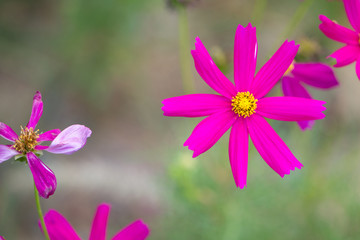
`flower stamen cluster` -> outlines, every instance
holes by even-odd
[[[245,118],[251,116],[255,111],[257,107],[257,104],[256,104],[258,100],[248,91],[246,92],[238,92],[236,96],[233,97],[231,101],[232,111],[240,116]]]
[[[11,147],[13,148],[17,151],[23,154],[25,154],[29,152],[33,152],[36,145],[38,145],[37,139],[39,138],[39,133],[38,135],[39,130],[34,131],[32,127],[28,128],[28,127],[23,128],[22,126],[20,135],[13,146]]]

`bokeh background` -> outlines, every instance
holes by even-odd
[[[200,119],[168,118],[161,114],[162,99],[183,94],[179,53],[178,11],[163,0],[66,0],[62,1],[44,0],[0,0],[0,121],[8,124],[17,131],[28,122],[34,92],[39,89],[43,95],[44,112],[38,126],[43,131],[58,128],[63,129],[74,123],[84,124],[92,129],[93,133],[86,146],[71,156],[46,154],[41,158],[56,174],[58,185],[56,193],[47,200],[42,200],[43,210],[56,209],[68,219],[83,239],[87,239],[96,205],[105,201],[112,205],[108,231],[109,238],[133,220],[141,218],[151,227],[151,239],[212,239],[216,240],[261,239],[360,239],[360,163],[359,106],[360,84],[355,74],[354,65],[335,70],[341,86],[329,91],[310,90],[315,98],[327,101],[327,118],[317,122],[311,131],[301,132],[294,122],[270,122],[305,167],[282,179],[268,167],[251,144],[249,152],[248,186],[245,190],[236,189],[231,173],[227,151],[229,132],[209,151],[195,159],[191,159],[191,152],[182,145]],[[325,57],[342,45],[325,37],[318,29],[318,14],[324,14],[345,26],[349,26],[341,1],[307,0],[310,6],[305,15],[292,30],[289,25],[299,7],[303,5],[305,1],[290,0],[201,0],[188,6],[189,42],[192,49],[195,37],[199,36],[227,76],[232,79],[233,45],[235,30],[238,24],[247,25],[250,21],[256,26],[259,45],[258,68],[268,59],[286,38],[293,39],[302,46],[297,61],[319,61],[333,63]],[[33,190],[33,180],[27,165],[10,160],[0,165],[0,233],[9,240],[16,239],[39,240],[42,236],[38,227]],[[195,68],[190,67],[197,92],[208,93],[213,92],[197,75]],[[278,85],[271,94],[280,94]],[[189,50],[186,56],[192,62]]]

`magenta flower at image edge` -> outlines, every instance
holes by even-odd
[[[237,187],[244,188],[247,184],[248,148],[248,135],[252,140],[254,145],[267,164],[282,177],[294,170],[303,166],[295,157],[286,145],[263,117],[285,121],[303,121],[321,119],[326,116],[322,113],[325,102],[311,99],[292,97],[264,97],[281,78],[292,63],[299,47],[293,42],[285,41],[277,51],[259,71],[254,78],[257,56],[257,47],[256,28],[250,24],[246,27],[238,26],[235,37],[234,56],[234,77],[235,85],[228,80],[216,66],[199,38],[196,38],[195,49],[191,51],[197,71],[205,82],[212,88],[221,95],[209,94],[194,94],[175,97],[163,100],[163,110],[165,116],[184,117],[199,117],[208,116],[197,125],[184,145],[194,152],[193,157],[196,157],[211,148],[230,127],[229,153],[230,163],[234,179]]]
[[[49,210],[45,216],[44,220],[51,240],[80,240],[80,238],[72,227],[64,217],[59,213],[55,210]],[[106,204],[100,204],[97,209],[92,225],[89,240],[106,240],[106,231],[108,218],[110,210],[110,205]],[[146,239],[150,232],[146,224],[141,220],[137,220],[132,223],[117,233],[111,240],[141,240]]]
[[[34,179],[35,185],[41,197],[47,198],[55,192],[57,184],[54,173],[42,162],[38,156],[42,150],[57,154],[71,154],[82,148],[86,143],[87,138],[91,136],[91,130],[83,125],[72,125],[62,131],[59,129],[55,129],[39,134],[39,130],[35,130],[38,122],[43,112],[43,104],[41,95],[39,91],[34,94],[32,110],[29,122],[28,123],[25,128],[21,128],[21,132],[19,136],[8,126],[0,121],[0,136],[12,142],[12,145],[0,145],[0,163],[9,159],[15,156],[26,156],[27,161]],[[50,146],[39,145],[46,141],[51,141]]]
[[[342,67],[352,63],[356,61],[355,71],[360,80],[360,46],[359,42],[360,26],[360,0],[343,0],[346,13],[348,18],[351,25],[355,31],[342,26],[323,15],[320,15],[319,18],[322,22],[319,26],[319,28],[327,37],[339,42],[347,44],[345,46],[339,49],[333,53],[328,57],[336,58],[336,63],[333,67]]]
[[[336,77],[332,68],[326,64],[313,62],[301,63],[293,62],[288,69],[284,75],[281,82],[284,96],[297,97],[312,99],[310,92],[302,85],[308,85],[320,89],[329,89],[340,85]],[[299,121],[297,122],[301,130],[311,129],[315,122],[314,120],[309,120],[307,121]]]

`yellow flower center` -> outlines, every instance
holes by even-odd
[[[294,62],[291,63],[291,64],[284,74],[284,76],[288,75],[293,71],[294,67]]]
[[[29,152],[34,151],[34,147],[38,144],[37,140],[39,136],[38,132],[39,130],[34,131],[33,128],[29,128],[25,127],[25,130],[22,126],[21,129],[21,133],[18,139],[16,140],[14,145],[12,145],[12,148],[21,153],[25,154]]]
[[[257,107],[256,101],[257,102],[258,101],[251,93],[247,91],[248,92],[238,92],[236,96],[233,97],[231,101],[232,111],[240,116],[244,117],[245,118],[251,116],[255,111]]]

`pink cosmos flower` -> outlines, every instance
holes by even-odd
[[[45,215],[44,220],[51,240],[79,240],[81,239],[77,234],[69,223],[61,214],[54,210],[51,210]],[[106,230],[108,218],[110,210],[110,205],[106,204],[102,204],[98,206],[93,222],[91,230],[89,240],[106,240]],[[137,220],[132,223],[117,233],[111,240],[141,240],[146,239],[150,232],[146,224],[141,220]]]
[[[195,48],[192,53],[197,71],[205,82],[212,88],[221,95],[211,94],[194,94],[170,98],[163,100],[163,110],[165,116],[182,117],[199,117],[208,116],[197,125],[184,145],[194,152],[193,157],[196,157],[211,148],[230,127],[229,155],[233,176],[237,187],[245,188],[247,179],[248,153],[248,143],[249,135],[258,151],[267,164],[282,177],[296,168],[300,169],[302,165],[294,156],[289,149],[263,117],[286,121],[299,121],[321,119],[326,116],[322,113],[326,108],[322,106],[325,102],[311,99],[292,97],[264,97],[280,79],[292,63],[299,47],[293,42],[285,41],[277,51],[257,73],[254,78],[257,56],[257,47],[256,28],[250,24],[246,27],[238,26],[235,37],[234,58],[234,77],[235,85],[228,80],[220,71],[214,63],[200,39],[196,37]]]
[[[333,53],[329,57],[335,58],[337,62],[333,67],[340,67],[345,66],[352,63],[356,61],[356,74],[360,80],[360,46],[359,42],[360,26],[360,0],[343,0],[346,13],[348,17],[349,21],[352,26],[354,30],[349,29],[340,25],[336,22],[331,20],[324,15],[320,15],[319,18],[322,22],[319,26],[320,30],[328,37],[336,41],[341,42],[347,44]]]
[[[310,86],[322,89],[328,89],[336,86],[339,84],[336,78],[332,68],[325,64],[321,63],[296,63],[292,63],[282,79],[282,89],[285,96],[295,97],[299,97],[312,99],[310,94],[303,85],[304,84],[310,85]],[[311,128],[315,122],[314,120],[309,120],[307,121],[299,121],[297,122],[299,126],[302,130],[311,129]]]
[[[62,131],[59,129],[54,129],[43,133],[39,133],[39,130],[35,130],[38,122],[43,112],[43,104],[41,95],[39,91],[34,94],[32,110],[29,122],[24,129],[21,127],[20,135],[17,135],[14,130],[0,121],[0,136],[13,143],[10,145],[0,145],[0,163],[16,156],[16,159],[21,159],[21,157],[25,157],[33,176],[36,187],[41,197],[47,198],[55,192],[57,184],[54,173],[41,161],[38,155],[40,155],[42,150],[57,154],[71,154],[82,148],[85,144],[87,139],[91,134],[91,130],[83,125],[72,125]],[[50,146],[40,145],[47,141],[51,141]]]

